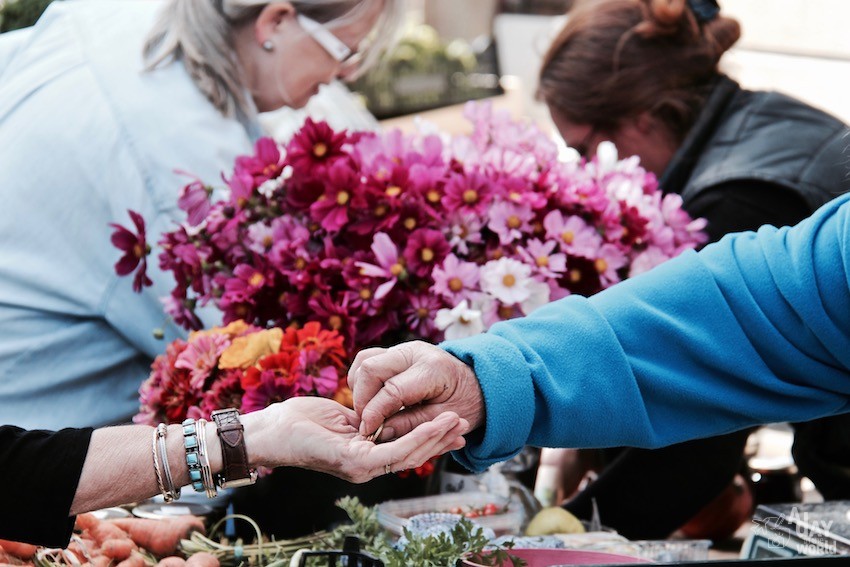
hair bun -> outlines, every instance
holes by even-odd
[[[658,23],[663,26],[675,26],[681,19],[686,9],[686,0],[651,0],[650,5],[650,10],[652,18]]]

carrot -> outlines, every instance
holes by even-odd
[[[163,558],[159,563],[158,562],[156,567],[183,567],[188,563],[183,558],[175,556],[171,556]]]
[[[102,521],[92,526],[88,531],[92,538],[97,542],[98,546],[102,546],[104,542],[113,539],[129,539],[129,535],[117,525],[110,521]]]
[[[199,552],[190,556],[186,562],[186,567],[220,567],[220,560],[212,554],[205,552]]]
[[[121,539],[111,539],[104,541],[100,548],[101,554],[117,561],[122,561],[128,559],[131,555],[133,551],[138,549],[137,545],[128,537]]]
[[[141,554],[137,552],[133,552],[129,558],[117,563],[116,567],[146,567],[146,562],[145,558]]]
[[[90,513],[85,513],[77,516],[75,523],[75,528],[81,531],[91,529],[102,521]]]
[[[102,555],[97,555],[99,556],[92,557],[90,563],[92,567],[109,567],[113,563],[111,559]]]
[[[31,560],[35,555],[37,551],[37,546],[25,543],[9,541],[0,539],[0,547],[8,554],[14,557],[25,560]]]
[[[193,516],[163,520],[133,519],[117,519],[109,522],[126,531],[136,544],[158,557],[167,557],[176,553],[181,540],[189,537],[192,532],[197,531],[204,532],[204,527],[201,519]]]

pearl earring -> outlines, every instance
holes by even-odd
[[[262,43],[262,47],[265,51],[269,52],[273,51],[274,47],[274,45],[271,40],[267,40]]]

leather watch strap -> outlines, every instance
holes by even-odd
[[[256,472],[249,467],[246,447],[244,437],[244,429],[239,419],[239,411],[234,409],[212,411],[211,418],[216,424],[222,452],[223,467],[222,472],[217,475],[217,483],[222,488],[227,488],[252,484],[256,479]]]

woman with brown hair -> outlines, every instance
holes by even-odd
[[[695,217],[706,217],[712,242],[727,233],[755,229],[764,224],[793,225],[836,196],[848,190],[846,147],[847,126],[828,114],[780,93],[747,91],[717,69],[720,58],[741,36],[738,22],[722,15],[715,0],[587,0],[577,2],[545,57],[540,76],[539,97],[548,105],[554,122],[566,142],[589,159],[601,141],[613,141],[621,155],[637,155],[646,169],[657,174],[662,191],[681,195],[686,210]],[[565,506],[580,517],[589,518],[594,498],[604,523],[632,538],[666,537],[727,487],[740,467],[747,431],[652,451],[632,449],[618,451],[599,479]]]

